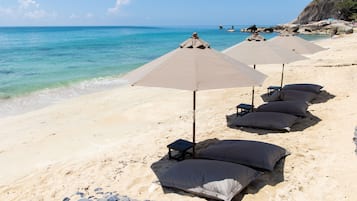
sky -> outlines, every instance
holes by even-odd
[[[263,25],[275,25],[289,22],[296,18],[299,14],[311,0],[203,0],[0,0],[0,26],[170,26],[201,25],[248,25],[252,24]]]

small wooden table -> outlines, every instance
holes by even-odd
[[[169,150],[168,155],[169,155],[169,159],[182,160],[184,160],[186,155],[192,156],[192,153],[188,151],[195,145],[193,143],[182,139],[179,139],[174,142],[168,145],[167,146]],[[173,149],[174,150],[178,152],[176,155],[174,155],[172,153]]]
[[[253,106],[249,104],[246,104],[242,103],[236,106],[237,110],[237,116],[242,116],[248,113],[253,110]]]

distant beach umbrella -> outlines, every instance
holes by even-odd
[[[246,87],[260,85],[266,79],[266,75],[254,70],[250,67],[222,53],[210,48],[209,44],[199,38],[196,32],[190,38],[182,43],[180,47],[158,58],[127,74],[123,78],[129,81],[131,85],[180,89],[185,90],[193,91],[193,142],[195,145],[195,132],[196,128],[195,123],[196,95],[196,91],[203,90],[240,87]]]
[[[296,53],[290,50],[273,45],[269,43],[261,36],[254,32],[253,35],[249,37],[244,41],[222,51],[222,53],[226,54],[231,57],[239,61],[249,65],[253,65],[254,70],[257,64],[276,64],[281,63],[282,64],[281,84],[281,88],[283,84],[284,64],[299,60],[306,59],[307,58]],[[254,107],[254,86],[252,92],[252,104]]]
[[[283,33],[267,41],[273,45],[292,50],[293,51],[299,54],[311,54],[327,49],[308,41],[303,39],[300,37],[287,33]]]

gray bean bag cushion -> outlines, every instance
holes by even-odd
[[[305,117],[307,113],[308,104],[304,101],[277,101],[273,102],[270,102],[259,106],[256,110],[256,112],[277,112],[291,114],[293,115]]]
[[[255,141],[239,140],[224,140],[216,143],[199,152],[197,157],[201,158],[231,162],[240,164],[271,171],[273,170],[276,163],[283,157],[289,154],[285,149],[279,146],[267,143]]]
[[[253,112],[245,115],[241,117],[238,117],[233,123],[233,125],[238,126],[246,127],[259,128],[271,130],[284,131],[290,131],[292,125],[296,122],[298,117],[288,114],[284,113],[272,112]]]
[[[273,93],[269,94],[268,93],[261,95],[261,97],[265,103],[266,102],[278,101],[282,100],[280,98],[280,91],[274,91]]]
[[[283,89],[294,90],[298,90],[310,92],[316,93],[316,94],[321,92],[321,90],[323,87],[319,85],[315,84],[288,84],[283,87]]]
[[[194,159],[180,161],[171,168],[159,179],[162,186],[180,189],[203,197],[229,201],[237,194],[241,191],[252,181],[262,173],[248,167],[233,163],[221,161]]]
[[[292,90],[282,89],[280,92],[280,99],[284,101],[296,100],[307,101],[305,102],[310,102],[314,99],[316,98],[317,94],[316,94],[312,92],[296,90]]]

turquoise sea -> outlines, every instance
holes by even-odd
[[[236,26],[236,32],[229,32],[225,30],[220,30],[216,27],[205,27],[200,27],[0,27],[0,116],[13,113],[20,108],[26,111],[26,107],[31,108],[66,98],[93,91],[117,86],[123,83],[120,76],[131,70],[136,68],[178,47],[179,44],[191,36],[192,32],[197,32],[202,39],[210,43],[211,47],[220,51],[244,40],[250,34],[240,32],[239,29],[248,26]],[[262,34],[268,39],[277,34]]]

